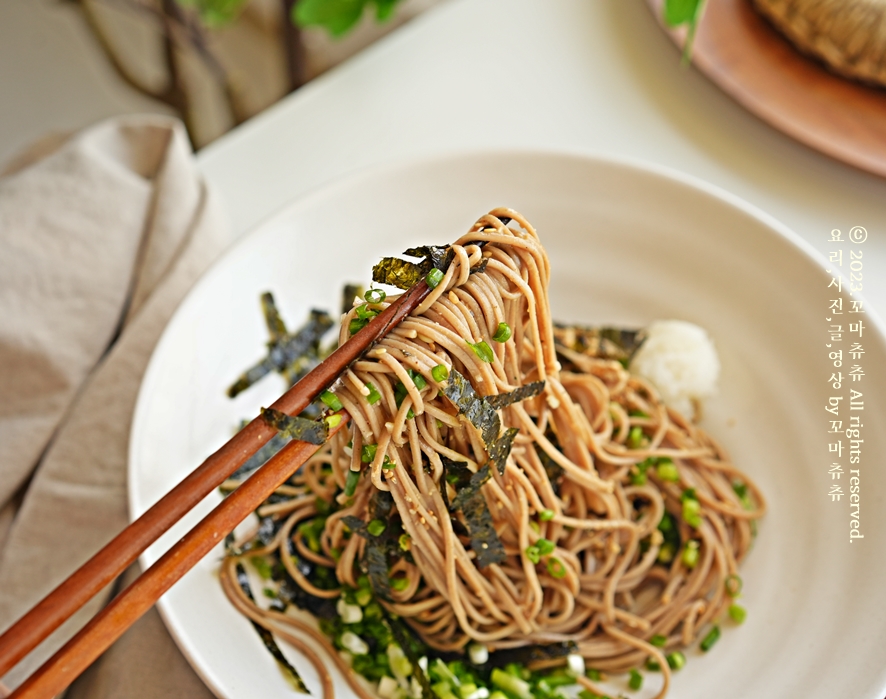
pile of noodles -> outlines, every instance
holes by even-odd
[[[286,520],[268,551],[283,546],[281,559],[296,582],[312,594],[329,598],[340,592],[318,589],[301,575],[287,554],[291,538],[299,555],[333,568],[340,584],[356,587],[366,538],[350,534],[342,519],[350,514],[368,522],[369,501],[375,489],[389,491],[410,543],[411,563],[404,556],[389,571],[409,579],[404,590],[392,590],[387,609],[403,618],[430,648],[457,652],[473,641],[493,649],[571,641],[590,667],[619,673],[641,665],[650,657],[657,660],[664,675],[663,697],[670,681],[665,653],[689,644],[732,603],[725,584],[751,546],[753,520],[763,515],[763,497],[747,476],[736,469],[713,439],[660,401],[654,388],[613,361],[569,354],[568,371],[561,367],[555,347],[548,297],[549,261],[534,229],[515,211],[500,208],[483,217],[453,246],[454,256],[444,278],[421,307],[350,368],[333,389],[352,419],[349,435],[343,431],[312,459],[288,488],[292,499],[264,509]],[[496,470],[481,489],[506,556],[503,562],[480,568],[458,511],[450,513],[441,494],[442,457],[466,463],[472,472],[484,466],[489,456],[478,431],[439,390],[430,370],[440,363],[465,375],[479,396],[507,393],[531,382],[545,381],[543,393],[500,409],[501,425],[519,429],[502,475]],[[233,580],[235,555],[224,564],[223,583],[233,602],[252,619],[290,640],[314,662],[331,692],[328,672],[311,646],[323,645],[341,663],[328,640],[311,626],[253,604]],[[682,542],[698,541],[698,563],[687,569],[678,553],[669,566],[656,564],[663,538],[657,528],[666,510],[678,520]],[[320,555],[304,544],[294,525],[314,516],[317,495],[331,502],[337,496],[342,507],[327,518]],[[632,486],[632,467],[650,457],[669,457],[677,466],[680,482],[665,482],[650,468],[645,484]],[[525,551],[542,537],[556,543],[553,554],[565,567],[565,575],[553,576],[543,562],[532,563]],[[703,514],[700,527],[684,522],[680,494],[692,487]],[[364,471],[354,497],[347,500],[341,492],[350,469]],[[736,480],[746,485],[756,509],[746,509],[732,485]],[[637,449],[625,444],[633,426],[641,427],[647,443]],[[492,362],[483,362],[471,346],[484,340],[495,354]],[[378,444],[373,463],[360,462],[363,444]],[[491,339],[502,321],[513,330],[506,343]],[[409,391],[398,407],[394,389],[400,381]],[[367,383],[375,387],[382,399],[370,406]],[[407,370],[421,374],[427,385],[419,390]],[[361,697],[372,697],[361,683],[348,678]],[[557,464],[557,483],[551,481],[545,462]],[[656,634],[668,638],[663,649],[648,642]],[[287,631],[291,627],[313,639],[309,645]],[[342,322],[341,341],[345,341],[353,311]],[[553,510],[553,518],[541,522],[539,512]],[[471,273],[484,258],[484,271]],[[383,469],[386,457],[396,468]]]

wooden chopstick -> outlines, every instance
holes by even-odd
[[[128,587],[116,597],[53,656],[11,694],[9,699],[49,699],[63,690],[139,618],[181,577],[221,541],[320,447],[306,442],[292,441],[227,497],[210,513]],[[341,412],[343,419],[334,429],[330,429],[330,436],[342,428],[350,417]]]
[[[0,677],[130,565],[142,552],[207,495],[220,485],[277,432],[258,416],[176,486],[0,636]],[[257,484],[274,475],[255,478],[272,464],[274,458],[254,474],[209,515],[208,519],[237,493],[244,492],[234,502],[245,507],[242,517],[225,529],[233,517],[227,510],[212,523],[218,530],[200,529],[210,543],[205,552],[189,537],[190,543],[170,558],[168,553],[148,570],[152,571],[163,563],[163,573],[153,573],[146,583],[139,582],[147,572],[122,593],[80,633],[87,632],[87,647],[104,649],[156,601],[163,592],[269,495]],[[278,399],[271,407],[292,416],[301,412],[373,343],[385,335],[415,309],[431,290],[422,280],[399,298]],[[60,676],[69,684],[91,661],[87,661],[72,675],[55,659],[73,644],[75,653],[83,652],[77,635],[11,696],[50,697],[68,685],[62,685],[51,693],[42,688],[57,685]],[[293,442],[280,452],[273,467],[297,469],[296,458],[303,455],[304,443]],[[97,658],[100,651],[79,656]],[[165,587],[157,582],[156,577],[168,582]],[[253,479],[257,485],[243,490]],[[117,603],[126,594],[126,600]]]

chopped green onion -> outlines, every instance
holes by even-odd
[[[340,638],[341,645],[353,655],[366,655],[369,651],[369,646],[361,637],[351,631],[346,631]]]
[[[628,447],[632,449],[636,449],[642,446],[644,435],[642,428],[636,424],[630,430],[626,442]]]
[[[367,325],[369,321],[365,319],[355,318],[349,322],[349,334],[354,335]]]
[[[382,465],[382,469],[387,470],[392,470],[396,468],[396,463],[391,460],[389,456],[386,455],[383,461]]]
[[[636,669],[632,668],[630,671],[629,687],[633,690],[638,690],[642,688],[643,681],[643,677]]]
[[[362,607],[366,607],[372,599],[372,591],[367,588],[361,588],[356,591],[355,596],[355,601]]]
[[[478,358],[483,362],[488,363],[492,363],[494,359],[494,354],[491,348],[486,342],[481,340],[481,341],[475,344],[468,343]]]
[[[745,609],[741,606],[737,604],[732,604],[728,609],[728,613],[731,619],[737,624],[742,624],[746,617],[747,613]]]
[[[716,643],[720,636],[720,627],[715,624],[701,642],[699,647],[703,652],[707,652]]]
[[[627,413],[631,417],[649,418],[650,415],[640,410],[632,410]]]
[[[267,559],[262,556],[254,556],[250,558],[250,562],[260,577],[267,580],[272,578],[272,568]]]
[[[556,547],[555,543],[545,538],[540,538],[536,545],[541,555],[547,555],[553,552]]]
[[[530,527],[536,534],[540,533],[540,525],[536,522],[533,520],[528,520],[528,523]]]
[[[371,382],[368,382],[364,385],[369,389],[369,393],[366,395],[366,399],[369,404],[372,405],[380,401],[382,396]]]
[[[512,335],[512,331],[509,325],[504,322],[499,323],[496,331],[492,338],[495,342],[503,343],[510,339]]]
[[[667,542],[661,545],[657,558],[659,562],[667,564],[673,560],[675,553],[675,545],[669,542]]]
[[[347,475],[344,492],[347,497],[350,497],[354,495],[359,478],[361,472],[350,470]]]
[[[698,500],[695,488],[688,488],[683,490],[681,494],[681,502],[685,502],[688,500]]]
[[[567,572],[566,566],[557,558],[552,556],[548,558],[546,567],[550,575],[556,579],[560,579],[566,576]]]
[[[456,687],[460,686],[461,681],[446,664],[440,658],[436,658],[433,663],[429,668],[429,673],[438,677],[441,681],[445,681]]]
[[[405,398],[408,394],[408,390],[405,385],[402,381],[398,381],[396,385],[394,390],[395,402],[396,406],[399,408]]]
[[[442,270],[435,268],[429,271],[425,278],[425,280],[429,288],[432,289],[436,288],[443,279],[444,278],[444,274]]]
[[[263,591],[264,596],[270,599],[277,599],[277,593],[272,589],[268,588],[264,588]]]
[[[371,309],[367,304],[363,304],[356,307],[355,312],[358,319],[365,320],[369,320],[379,314],[377,310]]]
[[[393,577],[389,579],[389,583],[391,588],[396,591],[404,591],[409,585],[409,579],[405,577]]]
[[[335,429],[342,422],[343,418],[341,414],[336,414],[325,416],[324,420],[329,430]]]
[[[593,681],[601,681],[602,677],[600,671],[592,668],[586,669],[586,676]]]
[[[656,634],[649,639],[650,644],[656,647],[662,648],[667,644],[667,639],[664,635]]]
[[[439,364],[432,368],[431,371],[432,378],[438,383],[443,383],[441,382],[448,380],[449,372],[446,366],[442,364]]]
[[[538,513],[538,517],[540,521],[545,522],[550,521],[554,518],[555,514],[554,510],[550,509],[543,509]]]
[[[386,292],[380,289],[369,289],[364,295],[365,301],[375,304],[383,302],[386,298]]]
[[[541,556],[540,549],[536,546],[532,545],[526,548],[525,553],[528,559],[534,564],[538,564],[540,560]]]
[[[461,699],[469,699],[473,693],[475,693],[478,689],[477,685],[471,682],[467,682],[460,686],[458,692]]]
[[[669,482],[679,482],[679,472],[675,464],[669,459],[665,459],[660,461],[656,468],[656,473],[661,480]]]
[[[645,666],[647,670],[654,671],[660,671],[661,667],[659,663],[651,657],[646,660]]]
[[[377,444],[366,444],[362,446],[361,453],[361,461],[364,463],[371,463],[374,459],[376,455],[377,451]]]
[[[409,370],[408,372],[414,383],[416,387],[420,390],[426,387],[427,383],[423,376],[420,373],[413,370]]]
[[[405,678],[412,674],[413,669],[412,664],[399,645],[392,643],[387,646],[386,652],[389,666],[394,674],[396,678]]]
[[[699,542],[695,540],[689,540],[683,552],[682,557],[682,562],[685,567],[692,570],[697,564],[699,559]]]
[[[683,519],[691,526],[696,529],[701,526],[702,520],[701,507],[697,500],[688,500],[683,503]]]
[[[386,528],[386,524],[381,520],[377,519],[372,519],[367,526],[367,532],[373,536],[378,536],[384,532]]]
[[[670,668],[674,670],[679,670],[685,665],[686,661],[685,655],[679,651],[674,651],[666,656],[666,659]]]
[[[334,411],[342,410],[343,406],[341,402],[335,394],[327,390],[320,394],[320,400],[329,408]]]
[[[532,693],[529,684],[525,681],[506,672],[499,668],[494,668],[490,677],[492,684],[507,693],[519,699],[532,699]]]
[[[405,533],[400,535],[398,542],[399,548],[404,551],[408,551],[411,546],[411,538],[409,534]]]
[[[731,574],[725,580],[725,588],[726,592],[730,597],[735,598],[740,595],[742,588],[742,579],[737,575]]]

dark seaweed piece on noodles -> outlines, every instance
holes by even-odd
[[[488,447],[489,460],[488,464],[494,465],[500,475],[503,475],[505,468],[507,459],[510,453],[513,442],[519,432],[519,428],[508,428],[492,445]]]
[[[437,699],[437,695],[432,689],[428,678],[419,661],[422,655],[427,655],[427,650],[421,642],[412,633],[408,626],[402,619],[391,614],[383,608],[384,617],[395,641],[400,647],[412,666],[413,673],[422,688],[422,699]]]
[[[328,428],[325,421],[315,421],[300,417],[293,417],[271,408],[261,408],[261,415],[264,421],[279,432],[291,438],[317,445],[325,444],[328,434]]]
[[[623,362],[628,362],[645,339],[644,331],[610,327],[593,327],[555,323],[553,330],[556,350],[566,360],[567,366],[572,364],[568,352],[561,351],[564,349],[593,358],[613,359]]]
[[[482,568],[495,563],[502,563],[507,557],[503,546],[494,528],[492,519],[484,496],[481,490],[482,485],[491,478],[492,474],[489,462],[471,477],[470,482],[459,491],[452,505],[453,509],[460,509],[463,513],[467,522],[471,540],[471,546],[476,555],[478,566]]]
[[[267,649],[277,662],[286,677],[300,693],[310,694],[298,672],[285,657],[276,642],[271,632],[267,629],[254,622],[251,622]],[[245,568],[239,563],[236,567],[237,581],[242,590],[250,600],[255,601]]]
[[[501,667],[513,663],[523,667],[531,663],[564,657],[577,651],[577,644],[571,641],[557,643],[527,646],[510,649],[504,649],[490,653],[487,663],[492,667]]]
[[[418,263],[395,257],[387,257],[382,259],[373,267],[372,278],[374,282],[391,285],[404,290],[409,289],[424,278],[432,268],[444,270],[452,260],[452,252],[450,246],[422,246],[408,249],[402,254],[418,259]]]
[[[482,439],[487,448],[497,439],[501,430],[501,421],[497,411],[484,400],[478,396],[468,380],[459,372],[453,368],[449,373],[449,377],[443,389],[443,393],[481,434]]]
[[[537,381],[520,387],[511,392],[495,395],[486,396],[484,399],[488,405],[497,411],[514,403],[519,402],[538,395],[544,390],[545,385],[545,381]]]

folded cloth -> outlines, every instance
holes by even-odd
[[[176,120],[152,115],[111,119],[70,138],[56,151],[0,180],[0,629],[5,629],[127,525],[126,466],[130,422],[142,375],[159,335],[184,294],[228,241],[224,220],[197,171],[184,129]],[[154,611],[97,662],[69,691],[69,696],[120,699],[212,696],[174,647]],[[108,589],[3,678],[3,683],[14,689],[108,600]]]

